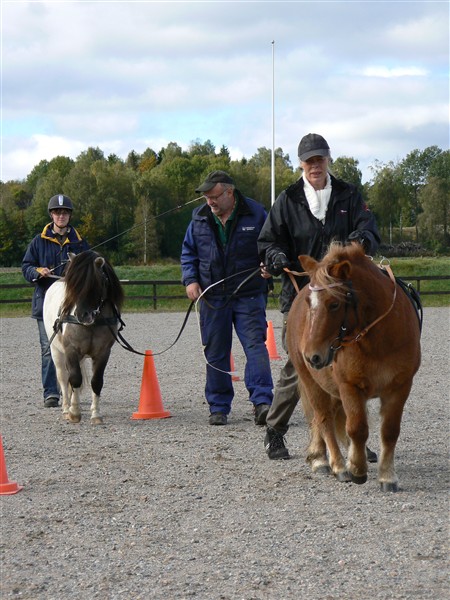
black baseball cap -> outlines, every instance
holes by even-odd
[[[204,182],[196,189],[196,193],[201,193],[206,192],[212,189],[216,184],[220,183],[224,183],[228,184],[235,185],[234,180],[224,171],[220,170],[216,170],[209,173],[206,178]]]
[[[298,155],[301,161],[305,161],[314,156],[330,157],[330,149],[328,144],[324,138],[321,135],[313,133],[309,133],[302,138],[299,144],[298,149]]]

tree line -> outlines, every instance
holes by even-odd
[[[172,142],[158,152],[148,148],[141,154],[132,150],[124,161],[113,153],[106,157],[100,148],[89,147],[74,160],[64,156],[40,161],[24,180],[0,182],[1,197],[0,216],[0,266],[16,266],[20,264],[28,243],[49,221],[47,206],[50,197],[59,192],[70,196],[74,204],[73,224],[88,241],[115,264],[145,264],[163,259],[179,259],[182,240],[196,202],[195,190],[210,170],[221,169],[231,174],[242,192],[260,202],[269,210],[271,205],[271,150],[262,146],[250,159],[232,160],[225,145],[217,151],[209,139],[205,143],[196,139],[185,152],[177,143]],[[384,242],[391,243],[402,241],[413,232],[413,241],[436,253],[447,253],[450,249],[449,215],[450,211],[450,151],[431,146],[423,150],[413,150],[404,159],[387,163],[377,161],[371,166],[372,180],[363,184],[358,159],[342,156],[333,160],[331,170],[334,175],[356,185],[376,217]],[[275,195],[300,177],[300,168],[292,164],[288,155],[279,148],[275,152]]]

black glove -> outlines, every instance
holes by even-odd
[[[272,265],[269,266],[268,269],[271,274],[275,276],[279,275],[285,267],[289,268],[290,262],[284,253],[280,252],[280,253],[276,254],[272,262]]]
[[[348,235],[347,242],[349,243],[353,242],[357,242],[361,244],[366,252],[367,252],[367,244],[365,239],[361,231],[355,230]]]

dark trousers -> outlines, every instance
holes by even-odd
[[[49,345],[49,341],[45,329],[43,319],[37,319],[37,321],[39,332],[39,338],[41,350],[41,374],[44,399],[51,397],[59,398],[59,393],[56,374],[56,370],[52,359]]]
[[[267,332],[266,309],[266,297],[262,294],[249,297],[237,297],[227,303],[227,298],[223,297],[210,299],[200,305],[200,324],[205,356],[207,361],[205,395],[210,407],[210,413],[219,412],[229,414],[234,393],[231,376],[229,374],[233,332],[233,327],[246,355],[246,364],[244,378],[250,401],[255,405],[263,403],[271,404],[273,397],[273,384],[269,357],[265,343]]]

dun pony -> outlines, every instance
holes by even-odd
[[[81,418],[80,403],[80,391],[86,371],[83,367],[88,356],[92,362],[92,376],[90,381],[92,390],[91,424],[99,424],[103,422],[99,407],[100,394],[103,387],[105,371],[118,328],[120,313],[124,299],[122,287],[114,270],[106,258],[91,250],[76,255],[70,254],[70,260],[63,279],[54,283],[47,292],[44,302],[44,322],[47,334],[51,342],[51,354],[56,367],[58,382],[61,389],[63,417],[73,422],[79,422]]]

